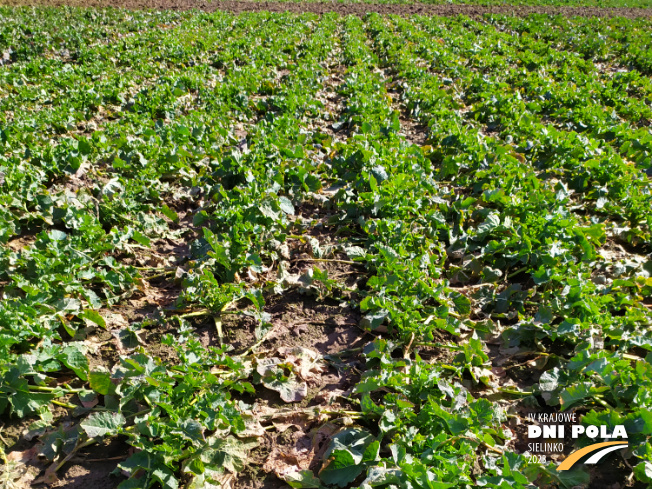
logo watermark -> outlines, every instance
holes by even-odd
[[[624,425],[617,425],[612,428],[605,425],[586,425],[580,424],[576,413],[568,412],[569,413],[528,413],[525,418],[529,421],[527,450],[531,455],[531,461],[537,463],[546,463],[548,455],[564,453],[566,440],[576,440],[582,438],[609,440],[594,443],[570,453],[560,464],[557,468],[558,471],[569,470],[583,458],[592,455],[582,463],[589,465],[600,464],[609,453],[628,447],[627,434]]]

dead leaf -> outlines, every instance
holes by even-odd
[[[27,465],[20,461],[11,459],[12,454],[17,453],[21,455],[13,455],[13,457],[25,457],[25,452],[11,452],[7,457],[7,462],[4,466],[0,466],[0,489],[27,489],[32,487],[32,483],[41,470],[33,465]],[[31,450],[27,450],[26,452],[31,452]]]
[[[299,347],[282,347],[278,349],[279,355],[283,356],[286,362],[291,364],[295,367],[294,371],[299,378],[308,382],[318,382],[321,374],[326,370],[325,365],[320,354],[307,348]]]
[[[261,382],[266,388],[277,391],[280,395],[281,399],[286,402],[299,402],[306,397],[308,391],[306,382],[299,382],[296,375],[290,370],[291,364],[282,363],[280,359],[276,357],[259,359],[257,362],[256,370],[261,376]]]
[[[284,445],[283,446],[275,445],[272,450],[263,466],[263,470],[269,473],[273,473],[279,478],[284,479],[286,475],[294,473],[309,468],[314,457],[314,453],[310,437],[300,431],[293,434],[292,441],[290,446]]]

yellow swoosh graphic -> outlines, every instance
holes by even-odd
[[[601,448],[626,443],[623,441],[614,441],[612,442],[604,442],[591,445],[588,446],[576,451],[571,454],[557,467],[557,471],[561,471],[570,469],[576,462],[584,456]]]

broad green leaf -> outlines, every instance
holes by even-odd
[[[634,467],[634,473],[637,479],[640,481],[648,483],[652,482],[652,462],[648,461],[643,461],[639,463]]]
[[[121,483],[118,487],[120,489],[131,489],[137,487],[141,489],[148,489],[158,482],[165,489],[178,489],[178,481],[174,476],[173,472],[168,468],[160,458],[146,451],[140,451],[131,456],[125,461],[118,464],[119,468],[133,475],[130,479]],[[145,472],[141,477],[132,477],[138,473],[139,469],[143,469]]]
[[[105,319],[96,311],[90,309],[86,309],[79,314],[78,317],[89,321],[103,328],[107,327],[106,326]]]
[[[290,487],[294,488],[303,489],[320,489],[324,487],[318,478],[311,471],[307,470],[303,470],[303,471],[291,473],[284,476],[284,479]]]
[[[352,482],[361,474],[364,467],[358,464],[349,450],[334,450],[325,461],[323,466],[319,473],[320,478],[326,485],[336,485],[340,487],[345,487]]]
[[[103,395],[107,395],[112,389],[113,385],[111,381],[111,376],[109,372],[103,371],[91,371],[89,374],[89,382],[90,386],[93,390],[99,394]]]
[[[165,204],[161,207],[161,212],[167,217],[174,222],[177,223],[179,222],[179,217],[177,213],[171,209]]]
[[[79,348],[75,346],[67,346],[62,351],[58,358],[63,364],[75,372],[82,380],[86,381],[88,378],[88,361],[85,355],[81,352]]]
[[[79,424],[84,430],[89,438],[101,437],[103,436],[116,434],[118,429],[125,424],[126,420],[122,414],[105,411],[103,412],[94,413]]]

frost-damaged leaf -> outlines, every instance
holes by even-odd
[[[263,380],[263,385],[268,388],[279,392],[281,399],[286,402],[299,402],[305,398],[308,392],[307,385],[305,382],[298,382],[293,376],[282,379],[276,378],[267,381]]]
[[[69,298],[63,298],[56,302],[54,305],[58,311],[71,314],[76,314],[80,311],[81,307],[81,302],[79,299]]]
[[[121,181],[117,177],[112,179],[108,182],[106,184],[103,188],[101,192],[103,196],[111,197],[116,194],[123,193],[125,189],[123,185],[119,182]]]
[[[50,230],[48,234],[49,239],[53,241],[62,241],[66,239],[67,235],[65,232],[58,230]]]
[[[364,258],[367,254],[367,253],[363,248],[356,246],[344,246],[343,248],[348,257],[352,260],[356,259],[357,258]]]
[[[279,205],[282,211],[289,215],[293,215],[295,214],[295,210],[293,205],[291,201],[286,197],[281,196],[283,197],[279,197]]]
[[[4,465],[0,466],[0,489],[27,489],[32,487],[32,483],[41,470],[35,466],[27,465],[20,461],[9,458],[15,452],[11,452],[8,456],[8,460]]]
[[[280,347],[278,353],[284,357],[286,362],[294,365],[294,371],[299,378],[306,381],[316,381],[320,378],[320,374],[324,372],[325,366],[322,361],[320,354],[307,348],[299,347]]]
[[[237,433],[237,437],[241,438],[261,437],[265,435],[266,431],[257,418],[251,415],[247,414],[242,414],[241,417],[245,424],[245,429]]]
[[[307,431],[311,423],[314,423],[315,419],[315,415],[311,413],[301,412],[290,412],[275,415],[271,421],[277,432],[281,433],[287,430],[288,428],[293,427],[297,430]]]
[[[551,392],[555,390],[558,386],[559,382],[559,371],[557,367],[556,367],[551,370],[545,372],[541,375],[540,379],[539,384],[541,391],[546,392]]]
[[[302,431],[298,431],[288,435],[290,438],[289,446],[282,446],[274,445],[263,466],[263,470],[268,473],[273,473],[282,480],[289,474],[293,474],[303,470],[308,470],[315,456],[311,437],[307,435]]]
[[[370,468],[367,474],[367,478],[363,482],[360,487],[363,488],[383,486],[390,484],[395,484],[398,488],[401,481],[399,477],[401,471],[398,469],[388,469],[383,466],[375,466]]]
[[[279,392],[282,400],[286,402],[299,402],[304,399],[307,394],[307,384],[304,382],[299,382],[294,373],[290,371],[291,364],[283,364],[279,358],[274,357],[272,358],[260,359],[257,364],[256,370],[261,376],[261,381],[264,386],[272,390]],[[291,372],[286,374],[286,370]]]
[[[111,330],[112,335],[113,335],[117,342],[117,349],[120,354],[125,354],[129,353],[139,346],[141,343],[140,339],[135,331],[131,328],[128,327],[123,329],[117,329]]]
[[[319,479],[309,470],[303,470],[301,471],[292,473],[287,475],[283,478],[292,488],[311,489],[320,489],[324,487],[321,483]]]
[[[232,477],[227,473],[205,468],[203,473],[196,475],[186,489],[222,489],[229,486],[223,486],[221,480],[225,478],[225,476]]]
[[[203,451],[201,455],[201,461],[207,465],[217,468],[222,467],[232,473],[236,473],[241,471],[245,468],[247,459],[250,451],[258,445],[258,441],[244,440],[240,440],[234,437],[220,438],[213,436],[207,440],[208,444],[211,448]]]
[[[320,247],[320,243],[319,240],[311,236],[308,236],[307,240],[311,248],[312,253],[313,257],[318,258],[322,258],[323,256],[323,251]]]
[[[99,437],[111,434],[116,434],[118,429],[125,424],[126,420],[124,416],[120,413],[113,413],[104,411],[106,412],[93,413],[79,424],[84,430],[89,438]]]

